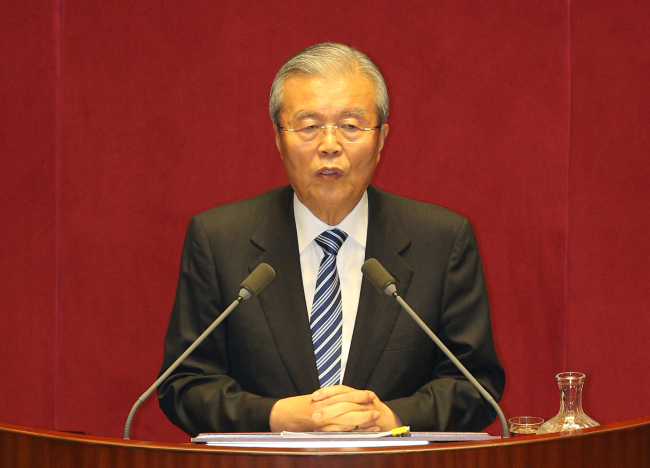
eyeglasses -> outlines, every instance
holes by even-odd
[[[338,141],[349,142],[356,142],[363,138],[367,132],[383,128],[379,125],[372,127],[361,127],[357,125],[349,123],[335,125],[323,125],[311,124],[298,128],[286,128],[278,125],[279,130],[296,134],[301,140],[307,142],[312,141],[319,137],[323,139],[326,134],[327,129],[331,128],[334,135]]]

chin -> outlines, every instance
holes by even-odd
[[[350,198],[352,194],[345,190],[342,190],[341,187],[319,187],[319,190],[315,192],[313,197],[321,200],[326,203],[330,204],[334,203],[339,204],[344,202]]]

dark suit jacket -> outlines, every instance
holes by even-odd
[[[284,186],[247,200],[211,209],[192,218],[183,248],[178,287],[165,342],[163,372],[238,295],[241,281],[262,261],[274,267],[277,276],[259,296],[242,303],[159,388],[159,405],[172,422],[193,436],[200,432],[269,431],[269,413],[277,399],[314,392],[319,385],[302,281],[293,206],[293,190]],[[467,219],[437,206],[416,202],[369,187],[369,225],[365,258],[376,258],[398,281],[398,292],[495,398],[499,400],[506,380],[494,348],[485,285],[476,241]],[[379,293],[364,277],[348,361],[343,384],[356,388],[373,390],[412,430],[481,430],[495,418],[495,413],[465,378],[392,298]]]

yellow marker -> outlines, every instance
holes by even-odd
[[[404,436],[409,434],[411,429],[407,426],[403,426],[391,430],[391,435],[394,436]]]

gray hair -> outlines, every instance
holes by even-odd
[[[280,69],[276,75],[271,88],[269,104],[269,110],[272,121],[279,126],[279,116],[283,106],[283,89],[285,80],[289,77],[296,76],[313,76],[324,77],[351,76],[359,72],[373,83],[375,91],[375,105],[380,125],[387,121],[389,100],[384,79],[375,64],[362,52],[343,44],[329,42],[311,46],[299,52],[290,58]]]

